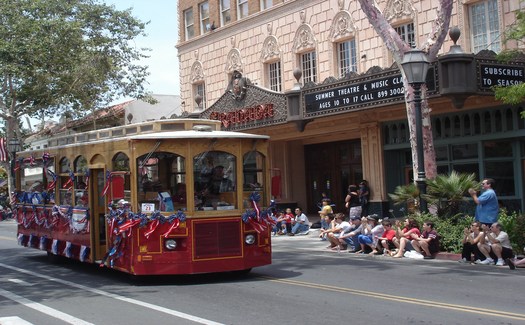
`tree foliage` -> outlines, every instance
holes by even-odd
[[[51,116],[68,112],[78,115],[85,111],[103,106],[120,96],[141,97],[146,92],[143,86],[148,75],[147,67],[136,64],[140,59],[146,57],[145,49],[136,48],[132,42],[135,37],[144,34],[145,24],[132,16],[130,10],[118,11],[114,7],[99,3],[95,0],[0,0],[0,115],[7,123],[7,137],[20,136],[18,122],[22,116]]]
[[[506,31],[505,38],[506,41],[516,41],[518,47],[504,51],[498,55],[498,58],[503,61],[510,61],[518,57],[523,57],[525,54],[523,51],[525,36],[525,11],[516,12],[516,22]],[[519,84],[503,87],[495,87],[495,98],[504,102],[504,103],[513,105],[521,103],[525,100],[525,83],[521,83]]]
[[[459,173],[453,170],[450,174],[440,174],[434,179],[426,181],[427,187],[427,193],[424,197],[428,203],[437,207],[437,215],[441,217],[446,217],[450,218],[456,216],[460,211],[460,207],[461,203],[471,200],[469,196],[465,196],[469,188],[479,189],[480,185],[478,181],[476,181],[476,173],[471,174]]]

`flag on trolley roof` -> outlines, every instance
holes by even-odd
[[[0,138],[0,161],[7,161],[9,160],[7,148],[7,144],[5,138]]]

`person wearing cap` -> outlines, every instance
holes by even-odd
[[[414,249],[419,253],[424,253],[424,259],[434,259],[436,254],[439,252],[439,237],[434,227],[434,223],[430,221],[423,222],[423,232],[420,237],[413,239],[411,243]]]
[[[359,234],[361,234],[363,226],[361,222],[361,218],[356,216],[351,219],[351,226],[349,230],[339,236],[339,242],[344,245],[350,246],[349,253],[354,253],[358,251],[359,245],[358,238]]]
[[[358,237],[358,241],[361,247],[361,250],[357,252],[363,254],[367,252],[367,247],[371,247],[371,252],[368,254],[377,254],[378,236],[384,232],[384,228],[381,224],[377,225],[377,220],[372,216],[368,216],[366,217],[362,217],[361,222],[363,226],[362,229],[362,233]]]

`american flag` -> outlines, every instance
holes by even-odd
[[[8,155],[6,140],[5,138],[0,138],[0,161],[7,161],[9,160]]]

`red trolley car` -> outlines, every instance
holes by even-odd
[[[18,241],[20,245],[45,250],[50,257],[62,256],[90,263],[95,263],[135,275],[184,274],[246,270],[271,263],[270,221],[269,210],[265,205],[269,200],[268,136],[222,131],[219,122],[199,119],[174,119],[128,125],[52,138],[47,149],[18,152],[15,165],[17,186],[15,210],[18,223]]]

